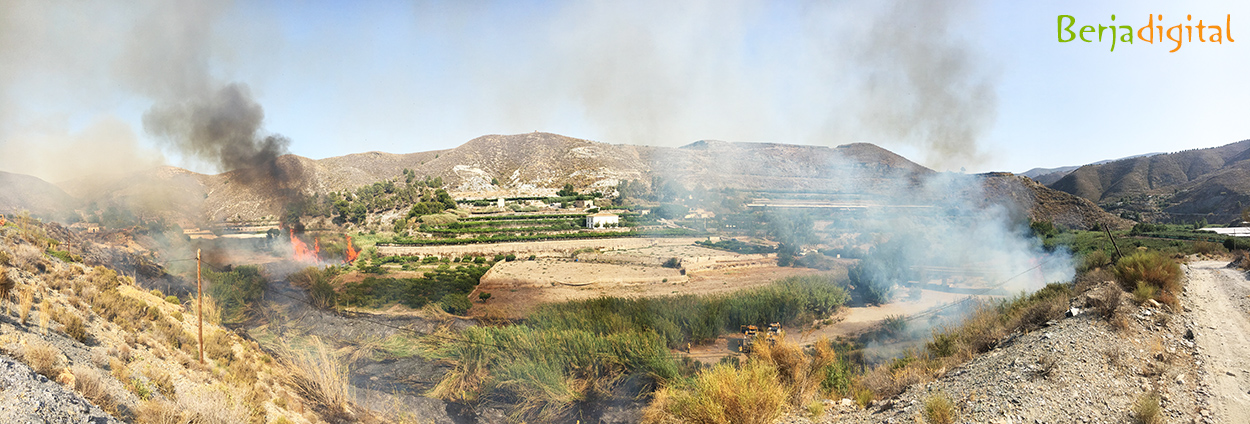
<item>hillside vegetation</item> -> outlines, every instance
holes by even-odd
[[[1077,195],[1098,203],[1109,211],[1131,219],[1166,222],[1193,222],[1204,218],[1211,222],[1227,222],[1240,217],[1241,212],[1250,202],[1250,139],[1218,147],[1124,159],[1103,164],[1082,166],[1049,186],[1054,189]]]

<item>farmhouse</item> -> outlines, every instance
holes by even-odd
[[[586,217],[586,224],[587,228],[599,228],[606,227],[610,225],[619,225],[619,216],[615,214],[603,212],[594,214],[588,215]]]

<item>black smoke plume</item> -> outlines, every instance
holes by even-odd
[[[280,184],[297,178],[298,168],[284,169],[277,164],[278,157],[288,153],[290,139],[278,134],[263,134],[264,111],[261,105],[254,100],[246,84],[231,83],[208,95],[154,105],[143,117],[145,130],[161,139],[169,147],[185,155],[208,162],[223,171],[238,171],[235,176],[248,184],[259,182]]]

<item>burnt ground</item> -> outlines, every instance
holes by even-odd
[[[423,422],[446,423],[478,423],[471,411],[459,406],[420,395],[433,387],[450,368],[414,355],[386,355],[368,351],[377,348],[378,343],[396,336],[414,337],[430,333],[443,326],[458,330],[474,324],[471,320],[450,317],[435,319],[413,313],[401,314],[339,313],[318,309],[310,305],[305,292],[283,281],[272,281],[265,293],[265,309],[255,323],[237,330],[256,340],[266,349],[272,352],[281,351],[284,342],[297,345],[315,335],[352,361],[350,381],[356,389],[356,400],[358,404],[394,417],[413,417]]]

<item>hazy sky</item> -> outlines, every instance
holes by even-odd
[[[1250,138],[1250,37],[1250,2],[989,2],[969,1],[919,2],[636,1],[502,2],[57,2],[0,0],[0,169],[61,181],[101,169],[116,172],[167,163],[211,173],[231,163],[204,156],[205,147],[175,138],[214,129],[178,120],[231,112],[237,103],[249,109],[242,137],[286,136],[290,152],[316,159],[366,151],[402,153],[454,147],[479,135],[543,131],[606,142],[678,146],[702,139],[832,145],[861,141],[875,143],[935,169],[977,172],[1071,165],[1144,153],[1216,146]],[[1230,14],[1232,43],[1186,43],[1174,54],[1175,43],[1103,43],[1057,42],[1057,15],[1074,15],[1078,26],[1112,23],[1143,27],[1151,13],[1163,16],[1164,25],[1224,22]]]

